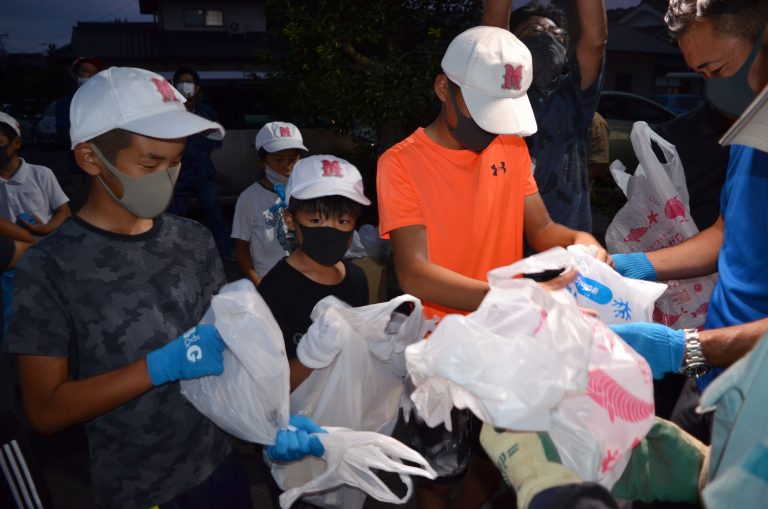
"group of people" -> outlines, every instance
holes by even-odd
[[[69,107],[72,158],[91,181],[87,197],[74,216],[50,172],[18,159],[19,129],[12,118],[0,115],[0,181],[9,210],[2,210],[0,263],[15,270],[4,351],[15,355],[24,406],[32,427],[47,434],[85,422],[89,443],[95,501],[105,507],[252,507],[248,478],[230,439],[182,397],[177,381],[221,374],[224,344],[215,327],[198,323],[224,281],[220,244],[200,224],[167,212],[186,206],[173,190],[189,193],[203,182],[182,177],[190,149],[206,151],[220,143],[225,131],[194,98],[199,90],[199,77],[192,69],[179,69],[172,85],[156,73],[134,68],[110,68],[94,74],[77,89]],[[442,107],[435,119],[380,155],[376,173],[381,237],[391,241],[396,278],[402,290],[422,300],[427,318],[474,311],[488,292],[487,272],[520,259],[528,252],[582,243],[624,276],[652,280],[680,279],[720,271],[704,331],[674,330],[659,324],[633,323],[613,329],[650,364],[654,377],[681,371],[695,379],[681,398],[692,408],[710,376],[747,355],[768,329],[768,270],[759,258],[768,239],[768,220],[759,208],[768,180],[768,154],[749,147],[732,146],[718,220],[689,241],[654,252],[610,256],[591,233],[587,157],[588,137],[603,82],[607,25],[604,0],[575,1],[569,25],[561,11],[535,3],[512,11],[511,0],[485,0],[482,24],[461,33],[448,45],[432,88]],[[284,337],[293,390],[312,372],[296,357],[296,346],[311,324],[310,313],[319,300],[331,294],[355,307],[368,304],[367,282],[360,268],[344,259],[364,208],[370,204],[360,173],[350,162],[332,155],[309,155],[297,126],[285,121],[266,124],[255,137],[261,177],[238,198],[232,232],[235,259],[271,309]],[[618,507],[616,499],[699,501],[699,477],[707,478],[708,448],[684,429],[711,425],[690,411],[676,425],[661,419],[636,449],[613,494],[598,484],[585,482],[561,463],[547,434],[497,430],[464,411],[453,411],[451,428],[430,428],[415,415],[406,428],[407,440],[436,468],[437,480],[419,482],[416,497],[419,508],[481,507],[505,481],[516,491],[519,507]],[[768,6],[759,0],[671,0],[665,19],[689,66],[746,103],[768,84]],[[309,454],[322,456],[321,428],[304,416],[295,416],[266,451],[273,460],[292,461]],[[4,468],[7,499],[19,507],[47,506],[34,475],[9,475]],[[765,493],[768,451],[748,466],[751,474],[717,486],[745,493]],[[17,422],[2,417],[3,443],[22,443]],[[560,289],[577,277],[572,270],[540,283],[548,289]],[[18,463],[26,460],[22,449],[13,459]]]

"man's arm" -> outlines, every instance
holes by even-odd
[[[705,330],[699,333],[702,351],[709,364],[717,366],[729,366],[747,354],[768,330],[768,317],[750,323],[717,329]]]
[[[576,0],[576,8],[575,13],[578,25],[578,37],[575,50],[581,77],[581,89],[585,90],[595,83],[599,78],[608,36],[607,21],[604,0]]]
[[[611,264],[610,258],[605,250],[591,234],[571,229],[552,221],[539,193],[534,193],[525,197],[524,206],[524,230],[527,242],[532,249],[539,252],[558,246],[565,247],[575,244],[594,245],[598,249],[597,258]]]
[[[512,0],[484,0],[483,5],[483,12],[481,20],[481,25],[488,26],[493,26],[505,29],[509,29],[509,21],[512,8]]]
[[[153,387],[147,368],[146,359],[142,359],[123,368],[85,379],[74,381],[68,381],[68,358],[33,355],[18,355],[18,364],[23,400],[31,424],[37,430],[43,433],[53,433],[74,424],[88,421],[113,409],[145,393]]]
[[[663,281],[674,279],[682,279],[707,275],[717,271],[717,259],[723,240],[724,221],[721,215],[712,226],[700,232],[696,235],[675,246],[645,253],[656,272],[656,280]]]
[[[252,281],[256,287],[260,284],[260,279],[254,268],[252,258],[250,252],[250,246],[249,242],[236,238],[234,241],[234,245],[235,257],[238,264],[246,277]]]
[[[451,308],[469,311],[477,309],[489,289],[488,283],[467,277],[429,261],[426,228],[422,225],[413,225],[395,229],[390,232],[392,244],[395,269],[400,287],[403,291],[423,300],[427,300]]]

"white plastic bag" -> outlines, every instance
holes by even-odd
[[[356,431],[343,428],[327,427],[328,434],[317,434],[325,449],[323,458],[308,457],[300,461],[285,463],[272,463],[272,474],[279,486],[286,490],[280,497],[281,508],[288,508],[302,496],[310,503],[323,507],[348,508],[336,489],[343,485],[356,487],[379,501],[402,505],[410,498],[412,491],[412,482],[409,475],[417,475],[434,479],[436,474],[423,457],[397,440],[377,433]],[[401,498],[395,495],[371,469],[398,473],[407,490]],[[406,460],[418,466],[410,466],[401,461]]]
[[[477,311],[465,317],[451,315],[444,317],[428,340],[414,344],[406,349],[407,366],[416,388],[411,397],[418,412],[431,425],[448,422],[451,407],[469,408],[482,420],[501,428],[549,432],[564,462],[585,480],[600,482],[609,488],[621,476],[634,444],[645,436],[654,420],[653,392],[650,369],[645,361],[599,320],[583,315],[568,292],[547,292],[533,281],[510,276],[563,267],[551,257],[545,262],[529,259],[489,273],[491,289]]]
[[[315,370],[290,396],[290,413],[308,415],[320,426],[341,426],[360,431],[372,431],[390,434],[396,421],[405,373],[404,351],[406,346],[424,337],[429,325],[423,318],[421,302],[413,296],[403,295],[387,302],[355,308],[332,296],[322,299],[314,308],[312,314],[313,323],[297,347],[297,356],[304,365]],[[411,311],[407,318],[394,311],[402,305]]]
[[[202,322],[214,323],[227,347],[223,352],[224,372],[219,376],[210,376],[181,382],[181,392],[197,409],[225,431],[243,440],[268,445],[273,445],[277,431],[288,424],[289,369],[282,334],[269,309],[250,281],[242,280],[224,286],[219,294],[213,297],[211,307]]]
[[[597,311],[599,317],[604,323],[613,325],[634,322],[651,322],[655,303],[667,288],[666,284],[637,280],[623,277],[609,266],[592,256],[585,245],[574,245],[568,247],[567,252],[571,255],[572,267],[578,271],[578,275],[574,282],[565,288],[574,296],[579,306]]]
[[[404,352],[406,346],[424,337],[431,324],[423,319],[421,301],[409,295],[402,295],[388,302],[355,308],[332,296],[326,297],[317,303],[311,315],[313,323],[297,347],[297,356],[304,365],[315,370],[290,396],[290,410],[292,414],[307,415],[322,427],[335,426],[387,435],[392,432],[396,423],[406,374]],[[351,486],[339,486],[312,498],[309,502],[320,507],[340,507],[351,509],[363,507],[365,493]],[[308,457],[298,462],[312,464],[318,461]],[[286,489],[279,479],[275,476],[279,486]]]
[[[630,136],[633,147],[640,163],[634,175],[626,174],[626,168],[617,160],[611,166],[611,174],[628,199],[626,205],[620,209],[607,229],[606,242],[609,251],[617,253],[646,252],[678,244],[699,232],[690,215],[689,198],[682,164],[674,146],[652,131],[645,122],[635,122]],[[711,293],[717,280],[717,274],[684,280],[668,281],[668,291],[657,301],[652,320],[676,328],[698,328],[704,324]],[[660,147],[667,162],[659,161],[652,149],[652,140]]]

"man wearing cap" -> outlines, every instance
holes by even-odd
[[[303,153],[307,152],[301,133],[294,124],[283,122],[270,122],[262,127],[258,132],[255,139],[255,147],[258,152],[259,170],[263,174],[258,180],[242,192],[237,201],[233,220],[232,235],[234,241],[235,257],[244,273],[255,285],[259,285],[261,278],[279,261],[290,254],[284,226],[281,203],[285,197],[279,195],[280,186],[285,187],[294,166]]]
[[[194,221],[163,213],[170,201],[187,137],[200,131],[221,140],[223,127],[186,111],[182,97],[162,76],[136,68],[110,68],[89,79],[75,94],[71,108],[71,141],[77,163],[90,177],[90,191],[84,206],[56,232],[26,252],[18,266],[11,321],[3,349],[17,355],[23,399],[31,425],[42,433],[51,433],[78,423],[86,423],[90,452],[92,486],[98,507],[149,507],[166,504],[184,508],[222,507],[251,508],[250,493],[245,473],[227,436],[181,396],[177,381],[222,373],[224,344],[214,326],[197,324],[225,279],[221,263],[209,231]],[[78,366],[78,372],[70,375],[70,361]],[[70,359],[73,343],[78,354]]]
[[[592,235],[559,225],[550,219],[533,178],[531,161],[523,137],[536,132],[537,126],[526,92],[532,81],[531,52],[506,29],[485,26],[468,30],[453,39],[442,61],[443,72],[435,78],[434,89],[443,106],[439,115],[427,128],[421,128],[383,154],[378,163],[378,187],[381,237],[391,238],[397,276],[402,290],[423,299],[426,315],[437,318],[447,313],[465,313],[476,309],[489,289],[485,274],[493,268],[511,264],[523,256],[523,236],[536,251],[578,243],[600,246]],[[418,493],[420,507],[446,507],[451,484],[464,473],[469,458],[430,458],[445,482],[421,486]],[[472,466],[456,504],[461,507],[479,507],[498,485],[498,473],[488,461],[479,460]],[[466,425],[454,426],[453,445],[445,444],[444,450],[466,451],[470,434],[480,430],[471,420],[460,418]],[[417,430],[415,443],[422,443],[424,449],[438,450],[446,438],[429,431],[422,437]],[[558,277],[552,284],[561,284],[573,274]],[[608,259],[605,250],[597,246],[600,259]]]

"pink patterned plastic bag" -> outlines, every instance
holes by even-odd
[[[633,175],[626,174],[626,168],[617,160],[611,166],[611,172],[617,184],[624,192],[628,199],[626,205],[618,212],[609,226],[606,235],[606,242],[609,252],[616,253],[647,252],[678,244],[698,233],[698,229],[691,217],[689,207],[689,198],[682,165],[674,146],[652,131],[645,122],[635,122],[630,138],[640,164]],[[653,313],[653,321],[678,329],[701,327],[705,321],[709,300],[717,278],[717,273],[707,276],[682,280],[667,281],[668,289],[657,301]],[[655,142],[663,152],[666,162],[659,161],[652,149],[651,142]]]
[[[503,268],[504,277],[494,277],[495,270],[488,275],[492,288],[477,311],[466,316],[449,315],[444,317],[430,337],[406,348],[407,367],[416,388],[411,396],[414,406],[430,426],[449,421],[451,407],[468,408],[482,420],[500,428],[549,432],[564,462],[585,480],[599,482],[610,488],[621,475],[634,445],[644,437],[654,422],[653,388],[650,370],[646,362],[600,321],[583,315],[568,291],[549,293],[531,280],[510,277],[524,271],[515,269],[525,261]],[[532,271],[529,262],[525,271]]]

